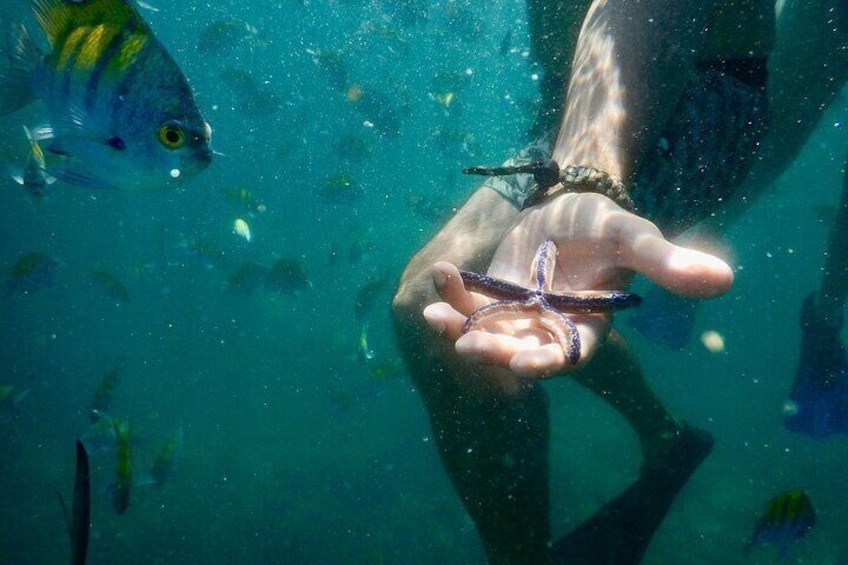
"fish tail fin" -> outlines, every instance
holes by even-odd
[[[6,32],[6,45],[0,63],[0,115],[5,115],[13,112],[25,106],[35,98],[33,87],[33,77],[42,57],[42,53],[36,45],[23,25],[16,24],[9,27]]]
[[[17,184],[21,186],[25,185],[25,178],[24,180],[23,170],[19,167],[12,165],[8,165],[7,170],[12,180]]]

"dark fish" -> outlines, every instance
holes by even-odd
[[[327,177],[322,184],[315,190],[319,196],[336,201],[349,201],[357,198],[361,195],[362,191],[358,184],[353,176],[347,173],[343,173]]]
[[[307,50],[313,57],[313,62],[318,66],[333,89],[344,93],[348,87],[348,72],[342,56],[341,52],[333,50],[320,49],[318,50]]]
[[[233,48],[240,42],[254,36],[259,32],[254,27],[247,23],[235,20],[221,20],[209,24],[201,34],[198,40],[197,48],[200,53],[204,55],[212,55],[219,56]]]
[[[343,159],[352,163],[359,163],[371,156],[371,147],[361,138],[354,135],[344,134],[334,146],[334,153]]]
[[[130,294],[128,288],[114,275],[100,268],[95,268],[90,271],[91,278],[96,284],[96,285],[109,299],[119,303],[127,303],[130,299]]]
[[[512,46],[512,30],[509,30],[504,36],[500,42],[499,51],[499,55],[504,56],[508,54]]]
[[[229,268],[230,264],[225,251],[209,240],[202,238],[193,238],[180,241],[176,246],[177,250],[189,257],[194,261],[198,263],[208,270]]]
[[[51,51],[44,57],[24,28],[20,28],[12,53],[5,53],[5,68],[0,69],[0,114],[12,113],[37,98],[43,100],[47,113],[47,125],[37,129],[36,138],[45,141],[45,151],[63,157],[61,164],[46,169],[49,174],[69,183],[91,187],[110,187],[131,190],[153,190],[183,182],[206,168],[211,161],[211,130],[203,119],[187,81],[177,65],[129,0],[90,0],[86,1],[32,0],[35,16],[47,37]]]
[[[371,280],[364,285],[357,293],[354,305],[354,314],[356,322],[361,322],[364,318],[372,309],[386,286],[387,281],[387,277],[383,276]]]
[[[10,271],[5,284],[5,294],[28,294],[47,287],[52,286],[58,264],[56,260],[40,252],[30,252],[19,258]]]
[[[15,385],[0,385],[0,424],[9,422],[15,417],[19,405],[30,393],[32,389],[28,388],[14,394]]]
[[[265,289],[282,294],[294,294],[306,290],[310,285],[306,271],[299,260],[288,258],[283,258],[274,263],[266,277],[264,285]]]
[[[120,375],[123,370],[123,364],[119,363],[107,371],[94,393],[90,407],[89,413],[92,424],[98,424],[103,418],[103,414],[109,413],[116,386]]]
[[[267,268],[255,263],[246,263],[238,268],[228,279],[226,287],[226,293],[233,295],[241,295],[248,296],[263,286],[269,271]]]
[[[835,319],[841,320],[842,314],[837,312],[831,313],[822,310],[817,304],[817,293],[811,293],[804,299],[801,315],[801,352],[789,401],[785,408],[784,425],[788,430],[815,438],[823,438],[836,433],[848,433],[848,356],[840,334],[841,326]]]
[[[255,117],[267,116],[276,112],[282,107],[283,102],[276,92],[258,84],[250,73],[241,69],[229,68],[221,71],[221,77],[224,83],[229,86],[236,98],[236,106],[243,114]]]
[[[769,502],[764,515],[757,521],[748,548],[774,545],[778,546],[778,558],[781,563],[785,563],[789,548],[794,541],[803,537],[814,527],[816,519],[816,513],[808,495],[802,490],[791,490],[778,495]]]

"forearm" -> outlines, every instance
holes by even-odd
[[[637,1],[625,0],[619,2],[595,1],[589,10],[578,41],[563,119],[553,156],[557,163],[590,165],[622,179],[629,179],[642,152],[656,138],[684,87],[687,70],[694,69],[696,59],[705,42],[709,18],[717,2],[692,0],[672,3],[656,0]]]

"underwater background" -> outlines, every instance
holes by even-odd
[[[392,290],[406,261],[472,192],[476,183],[458,173],[464,165],[498,162],[522,146],[537,103],[538,70],[530,62],[524,2],[312,1],[186,2],[155,2],[141,14],[181,66],[213,131],[214,163],[182,190],[136,194],[55,184],[44,199],[35,199],[3,172],[0,212],[0,277],[15,282],[17,261],[31,252],[53,259],[22,290],[0,296],[0,385],[15,387],[0,411],[0,564],[59,563],[70,559],[68,535],[56,491],[68,501],[73,483],[75,440],[91,432],[91,400],[107,374],[116,376],[107,412],[131,424],[135,486],[125,515],[115,513],[109,488],[115,470],[112,448],[90,449],[93,479],[90,563],[483,563],[478,537],[440,465],[424,411],[393,342],[389,312]],[[700,305],[692,342],[681,352],[645,340],[630,329],[623,313],[615,325],[633,341],[654,389],[676,415],[715,434],[716,448],[682,492],[650,547],[645,563],[777,563],[774,550],[744,548],[767,500],[787,489],[806,489],[817,510],[817,526],[791,549],[789,563],[848,563],[848,439],[843,434],[817,440],[786,432],[781,423],[799,354],[801,301],[819,282],[829,222],[839,198],[848,135],[845,91],[787,174],[722,236],[721,248],[736,270],[736,284],[726,296]],[[641,461],[635,436],[616,412],[564,377],[547,383],[552,409],[552,517],[555,537],[570,530],[637,478]],[[29,148],[22,126],[39,125],[39,103],[0,119],[0,161],[21,168]],[[169,479],[162,485],[142,484],[161,447],[180,436]],[[41,41],[27,1],[15,0],[2,14],[3,23],[24,22]],[[725,347],[712,353],[696,338],[707,330],[723,335]],[[250,242],[233,229],[238,218],[250,225]],[[639,279],[633,289],[645,295],[650,285]]]

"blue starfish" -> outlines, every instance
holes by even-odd
[[[539,245],[532,270],[535,286],[531,289],[500,279],[472,272],[459,271],[467,288],[498,300],[473,312],[466,321],[462,332],[481,329],[501,321],[537,317],[540,324],[553,335],[572,365],[578,363],[581,352],[581,340],[575,324],[564,314],[582,314],[605,313],[637,306],[641,303],[641,296],[623,291],[586,291],[556,292],[552,290],[557,250],[554,241],[548,240]]]

